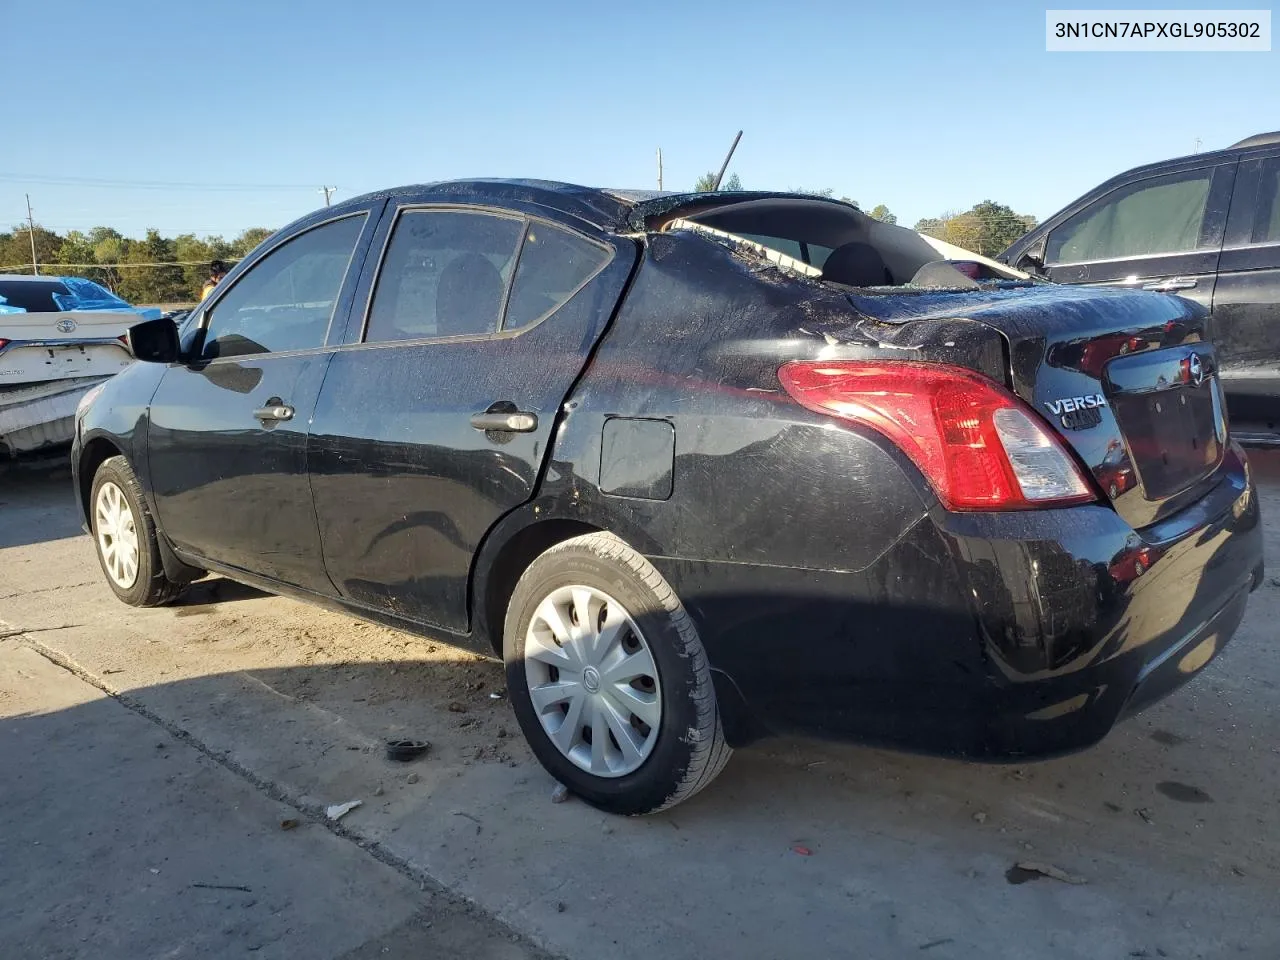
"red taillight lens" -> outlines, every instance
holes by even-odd
[[[947,365],[915,362],[795,361],[782,365],[778,376],[786,392],[806,408],[873,428],[897,444],[922,471],[948,510],[1000,510],[1088,502],[1096,498],[1077,466],[1048,428],[1017,398],[991,380],[974,372]]]
[[[0,338],[0,350],[3,350],[8,344],[11,340]]]

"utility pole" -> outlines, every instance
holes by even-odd
[[[32,260],[32,267],[33,275],[39,276],[35,239],[34,234],[34,223],[29,194],[24,194],[26,200],[28,212],[28,221]]]
[[[322,186],[319,191],[324,194],[326,207],[330,205],[330,199],[332,194],[336,191],[337,187],[335,186]]]
[[[663,191],[663,163],[661,147],[657,147],[657,182],[659,191]]]
[[[739,130],[736,135],[721,167],[712,187],[712,191],[718,191],[722,180],[733,155],[743,134],[743,130]]]
[[[1193,153],[1198,154],[1200,150],[1202,142],[1202,138],[1196,137],[1194,140],[1194,148]]]

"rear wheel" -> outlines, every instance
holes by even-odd
[[[718,775],[731,753],[724,740],[707,659],[693,622],[665,580],[649,562],[612,534],[597,533],[571,539],[549,549],[532,563],[518,582],[509,604],[504,633],[504,657],[511,700],[524,734],[544,767],[575,794],[609,813],[640,814],[664,809],[690,797]]]
[[[141,488],[125,457],[115,456],[103,462],[95,474],[90,501],[91,528],[100,564],[110,587],[119,599],[133,606],[158,606],[172,601],[184,586],[167,579],[160,557],[154,523],[143,498]]]

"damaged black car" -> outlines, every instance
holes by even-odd
[[[76,491],[109,586],[130,605],[171,603],[192,580],[211,572],[503,658],[511,703],[533,751],[551,775],[598,808],[632,815],[670,807],[710,783],[739,744],[786,731],[986,760],[1036,758],[1080,749],[1205,668],[1233,635],[1263,571],[1258,507],[1245,455],[1231,438],[1204,308],[1173,295],[1051,285],[821,197],[750,192],[660,196],[535,181],[475,181],[405,187],[330,206],[283,229],[242,261],[191,316],[140,323],[128,338],[139,360],[80,404],[73,455]]]

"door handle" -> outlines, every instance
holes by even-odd
[[[289,421],[294,415],[294,408],[285,404],[278,398],[272,398],[267,405],[254,412],[254,417],[266,426],[267,423]]]
[[[477,430],[484,431],[522,433],[532,432],[537,429],[538,421],[536,413],[514,410],[510,411],[488,411],[472,415],[470,419],[471,426]]]
[[[1164,292],[1169,292],[1177,290],[1197,288],[1197,280],[1193,278],[1174,277],[1169,279],[1151,282],[1143,285],[1142,289],[1147,291]]]

